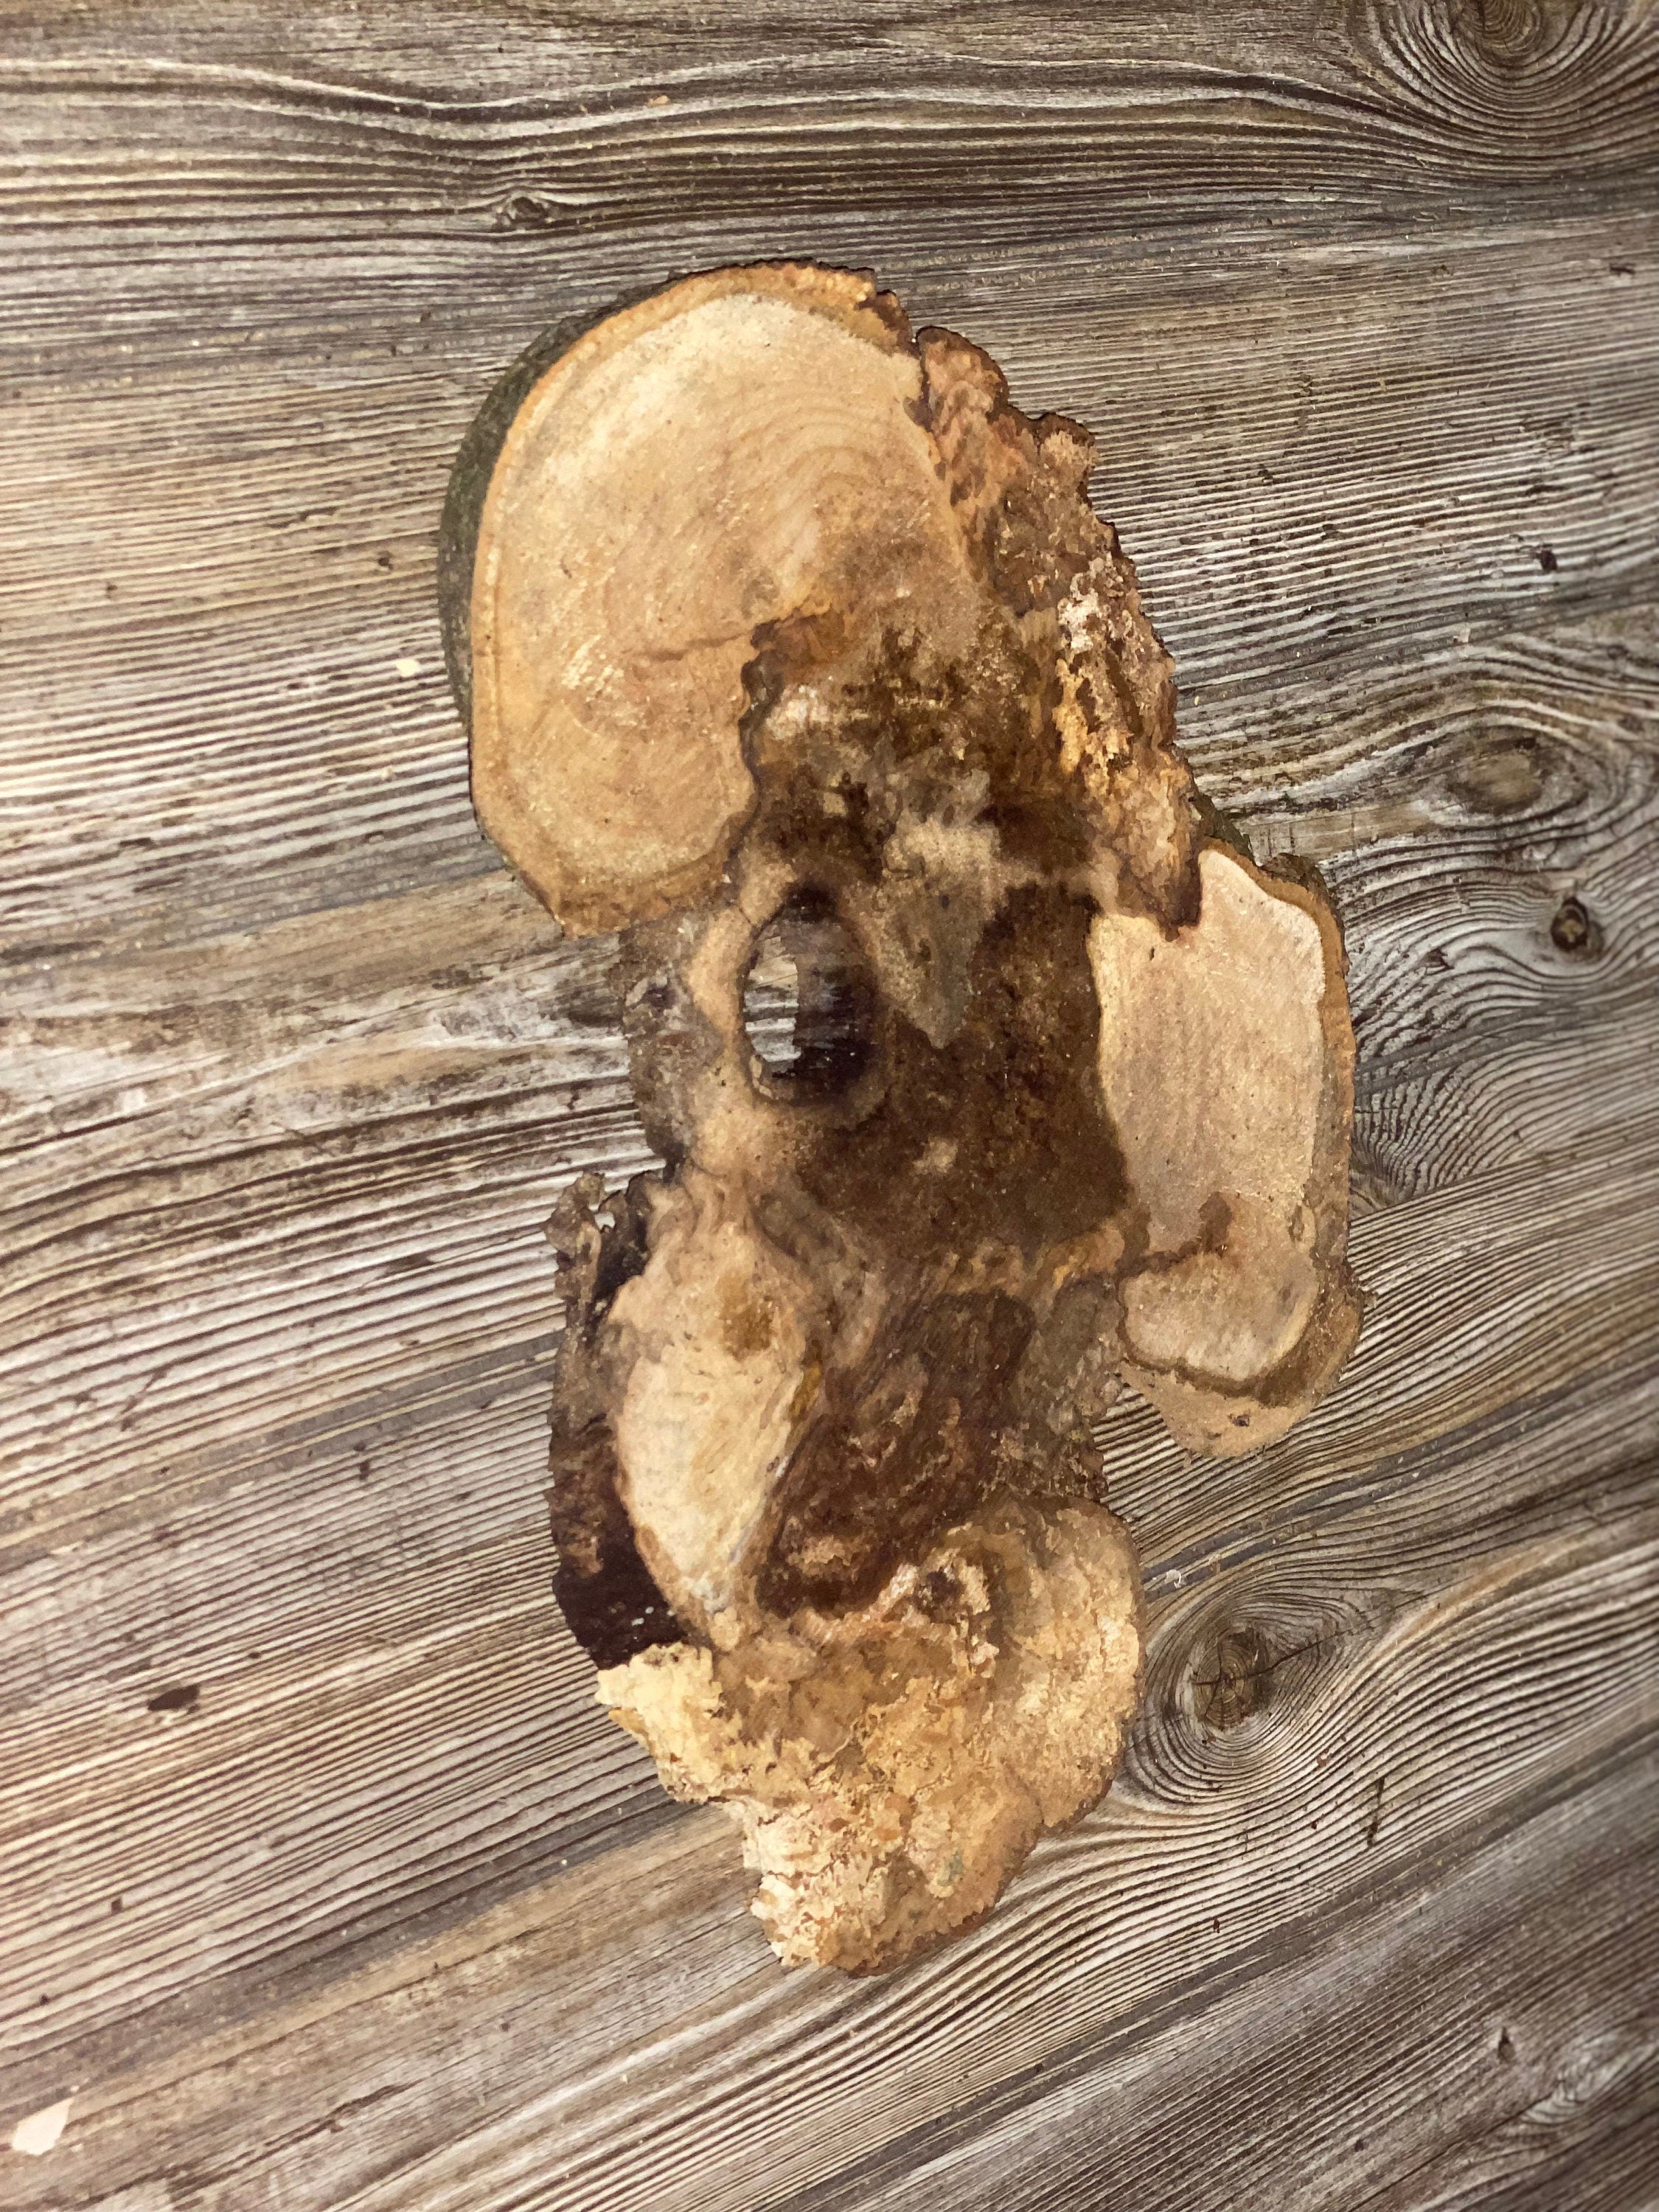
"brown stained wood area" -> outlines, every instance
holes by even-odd
[[[293,9],[137,0],[119,8],[13,7],[0,27],[3,568],[4,1457],[0,1499],[0,2129],[72,2096],[54,2149],[0,2154],[0,2202],[40,2212],[553,2212],[1291,2207],[1636,2212],[1659,2199],[1659,20],[1612,0],[1340,0],[1315,8],[743,4]],[[537,331],[696,268],[778,255],[876,268],[921,319],[972,331],[1028,404],[1064,410],[1100,435],[1097,485],[1176,662],[1188,757],[1255,852],[1316,863],[1341,909],[1359,1049],[1352,1260],[1368,1319],[1331,1397],[1278,1445],[1230,1464],[1188,1457],[1128,1398],[1102,1431],[1111,1498],[1142,1553],[1152,1620],[1147,1693],[1121,1776],[1098,1811],[1040,1848],[992,1921],[946,1953],[880,1982],[779,1970],[748,1911],[722,1814],[677,1809],[602,1710],[553,1603],[541,1491],[555,1310],[543,1222],[578,1173],[621,1179],[651,1158],[628,1084],[613,939],[562,941],[475,827],[438,629],[434,551],[449,463],[486,392]]]

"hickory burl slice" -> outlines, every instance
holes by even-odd
[[[1087,501],[1091,441],[1072,422],[1021,415],[988,357],[948,331],[920,331],[866,276],[769,264],[688,278],[579,335],[524,392],[493,462],[470,562],[472,780],[481,819],[517,869],[572,932],[617,930],[635,1097],[662,1164],[620,1193],[579,1184],[556,1219],[567,1323],[557,1360],[553,1493],[561,1603],[601,1668],[600,1692],[679,1795],[726,1801],[762,1878],[756,1905],[782,1956],[862,1969],[890,1965],[982,1915],[1040,1832],[1085,1810],[1110,1780],[1133,1707],[1141,1648],[1133,1553],[1103,1498],[1090,1424],[1126,1382],[1196,1449],[1249,1450],[1284,1431],[1327,1387],[1358,1326],[1345,1252],[1352,1055],[1339,931],[1319,889],[1276,875],[1212,835],[1175,742],[1173,676],[1115,538]]]

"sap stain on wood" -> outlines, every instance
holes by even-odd
[[[0,2159],[6,2203],[185,2208],[908,2207],[1486,2205],[1602,2212],[1654,2200],[1659,1915],[1652,1870],[1659,1416],[1659,653],[1655,652],[1659,31],[1620,4],[1036,7],[708,9],[362,9],[350,15],[150,0],[113,13],[30,5],[5,23],[6,659],[4,1443],[1,1483],[0,2121],[76,2097],[50,2154]],[[1147,1706],[1112,1800],[1037,1856],[992,1926],[885,1986],[780,1975],[749,1923],[717,1814],[675,1814],[601,1713],[551,1604],[540,1494],[554,1314],[541,1224],[564,1182],[645,1166],[603,946],[562,944],[477,836],[433,608],[442,486],[467,422],[533,330],[698,266],[785,252],[874,267],[931,319],[981,336],[1024,398],[1115,427],[1099,483],[1177,658],[1183,737],[1205,789],[1262,851],[1307,855],[1341,905],[1360,1045],[1356,1269],[1373,1303],[1352,1370],[1304,1432],[1218,1475],[1122,1405],[1103,1432],[1110,1497],[1141,1545],[1153,1613]]]

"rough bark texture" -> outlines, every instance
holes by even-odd
[[[568,1321],[556,1389],[553,1513],[566,1617],[604,1669],[600,1696],[649,1747],[674,1794],[731,1802],[762,1880],[755,1906],[786,1960],[884,1967],[981,1916],[1038,1835],[1085,1810],[1109,1780],[1137,1692],[1139,1603],[1127,1540],[1104,1505],[1088,1430],[1127,1375],[1185,1443],[1226,1453],[1270,1440],[1315,1400],[1353,1340],[1358,1315],[1344,1261],[1352,1063],[1340,935],[1318,890],[1261,872],[1206,825],[1175,738],[1173,675],[1113,532],[1088,504],[1089,437],[1061,417],[1026,418],[988,356],[948,331],[920,332],[868,277],[788,264],[692,277],[599,324],[552,362],[511,416],[483,506],[470,589],[474,798],[490,834],[570,930],[625,927],[630,1063],[647,1127],[667,1163],[615,1197],[578,1185],[554,1223]]]

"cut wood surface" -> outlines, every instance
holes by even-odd
[[[0,2203],[54,2212],[393,2212],[1304,2207],[1614,2212],[1659,2195],[1659,19],[1644,7],[1523,0],[1365,0],[1317,7],[806,5],[133,5],[13,7],[0,27],[0,577],[3,1267],[0,1318],[0,2129],[71,2098],[48,2154],[0,2153]],[[555,1304],[542,1222],[573,1176],[646,1164],[615,1008],[613,940],[565,941],[477,832],[439,635],[434,556],[449,463],[495,378],[544,326],[699,268],[787,253],[877,270],[921,320],[966,330],[1007,368],[1018,404],[1075,414],[1101,441],[1096,500],[1118,526],[1182,681],[1181,734],[1204,790],[1266,854],[1316,862],[1346,926],[1358,1056],[1353,1259],[1365,1330],[1331,1397],[1276,1447],[1231,1464],[1194,1459],[1127,1399],[1101,1435],[1153,1607],[1147,1695],[1122,1777],[1095,1814],[1041,1846],[993,1921],[940,1957],[870,1983],[779,1969],[748,1912],[722,1815],[676,1808],[603,1711],[552,1601],[542,1492]]]

